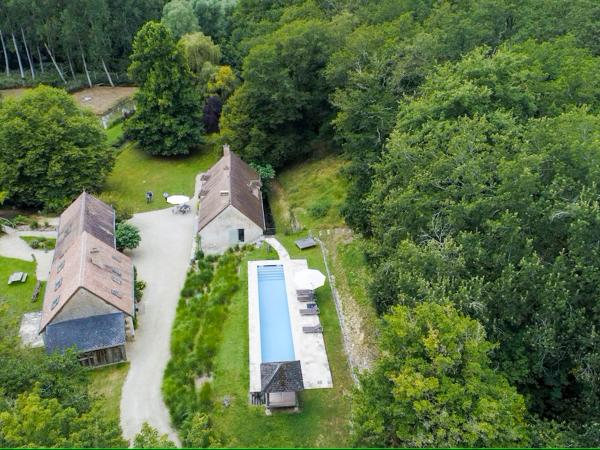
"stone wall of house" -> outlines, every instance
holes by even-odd
[[[239,211],[234,206],[230,205],[200,231],[200,244],[202,249],[205,254],[211,254],[222,253],[230,247],[238,244],[249,243],[253,242],[263,235],[263,230]],[[238,240],[238,229],[244,229],[244,242],[242,243]]]
[[[80,288],[51,322],[54,323],[81,318],[118,312],[118,309],[102,300],[92,293],[85,289]],[[109,291],[106,295],[112,295]]]

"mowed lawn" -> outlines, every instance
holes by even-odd
[[[148,211],[168,207],[162,196],[163,192],[193,196],[196,175],[212,166],[221,155],[216,146],[211,144],[206,144],[197,151],[187,156],[167,157],[157,157],[151,156],[141,150],[133,143],[126,143],[117,158],[114,169],[108,178],[103,189],[101,198],[106,201],[130,208],[135,212]],[[152,191],[154,195],[154,201],[146,204],[145,195],[146,191]]]
[[[35,302],[32,302],[31,297],[36,284],[35,263],[13,258],[0,257],[0,312],[8,325],[10,335],[17,335],[23,313],[41,310],[44,291],[44,285],[40,290],[38,298]],[[10,275],[14,272],[20,272],[20,271],[29,273],[25,283],[14,283],[10,285],[7,284]]]

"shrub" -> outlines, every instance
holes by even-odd
[[[117,248],[120,252],[126,249],[132,249],[137,248],[141,240],[141,236],[140,236],[139,231],[135,226],[125,222],[118,222],[116,228],[115,232],[116,244]]]
[[[331,201],[324,199],[320,199],[314,203],[308,208],[308,212],[310,216],[316,219],[324,217],[328,212],[331,207]]]

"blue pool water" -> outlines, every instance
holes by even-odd
[[[283,266],[279,265],[267,266],[257,266],[258,274],[259,312],[260,322],[261,350],[262,362],[275,362],[295,360],[285,282]]]

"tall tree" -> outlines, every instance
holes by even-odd
[[[181,50],[176,44],[170,31],[165,25],[155,22],[147,22],[135,37],[129,75],[140,87],[135,96],[137,107],[136,114],[125,123],[126,132],[136,139],[141,147],[150,154],[167,156],[181,154],[188,154],[191,149],[200,145],[202,141],[202,106],[200,96],[194,84],[193,77]]]
[[[479,323],[458,313],[452,306],[425,302],[413,308],[397,307],[387,316],[381,339],[382,357],[372,370],[361,377],[360,386],[353,394],[353,416],[352,421],[354,437],[358,446],[377,447],[487,447],[522,446],[528,442],[524,418],[525,404],[523,399],[501,374],[493,369],[488,355],[494,347],[485,338],[485,331]]]
[[[199,31],[200,29],[196,15],[195,15],[191,4],[189,0],[171,0],[163,7],[162,23],[170,29],[175,39],[178,39],[185,34]]]
[[[56,210],[62,208],[83,190],[95,191],[101,187],[114,162],[114,151],[106,146],[106,137],[96,117],[89,111],[80,109],[64,90],[41,86],[28,92],[19,99],[7,99],[0,108],[0,191],[5,191],[9,200],[15,204]]]

